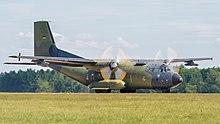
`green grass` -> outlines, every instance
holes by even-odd
[[[150,123],[155,124],[159,123],[168,124],[172,123],[175,124],[181,123],[198,124],[220,124],[220,94],[38,94],[0,93],[0,123],[9,124],[15,123],[18,124],[26,124],[24,123],[32,124],[37,123],[35,124],[52,123],[50,124],[59,123],[78,123],[83,124],[100,123],[125,124],[144,123],[142,124]]]

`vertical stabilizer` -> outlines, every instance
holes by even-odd
[[[49,23],[46,21],[38,21],[34,23],[34,55],[37,56],[50,56],[49,50],[52,45],[56,46],[55,45],[55,43],[53,37],[53,36],[49,27]]]
[[[38,21],[34,22],[34,55],[37,56],[43,56],[60,57],[78,58],[82,58],[82,57],[75,55],[65,51],[61,50],[56,47],[54,39],[49,25],[48,21]]]

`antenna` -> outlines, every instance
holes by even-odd
[[[20,59],[21,53],[19,53],[18,56],[18,61],[22,60]]]

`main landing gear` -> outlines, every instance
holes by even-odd
[[[136,90],[134,89],[124,89],[120,90],[120,93],[136,93]]]
[[[111,90],[109,89],[107,90],[95,90],[96,93],[111,93]]]

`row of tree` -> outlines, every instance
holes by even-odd
[[[213,67],[213,68],[202,69],[196,68],[186,69],[188,68],[181,67],[180,72],[180,74],[183,78],[183,82],[180,86],[175,89],[173,89],[173,92],[177,92],[194,93],[220,93],[220,70],[219,66],[218,68]]]
[[[13,71],[2,73],[0,75],[0,92],[87,92],[90,90],[85,86],[84,86],[69,78],[57,72],[48,70],[44,71],[42,68],[42,70],[38,70],[36,71],[31,69],[27,69],[26,71],[19,70],[18,72]]]
[[[44,71],[45,70],[35,70],[29,69],[25,71],[20,70],[17,72],[13,71],[2,73],[0,75],[0,92],[95,92],[87,87],[57,72],[48,70]],[[172,89],[171,92],[190,93],[220,93],[220,68],[209,68],[205,69],[193,68],[188,69],[184,67],[180,67],[180,74],[183,78],[183,80],[184,80],[182,84],[176,88]],[[137,92],[159,92],[161,91],[147,90],[137,90]]]

